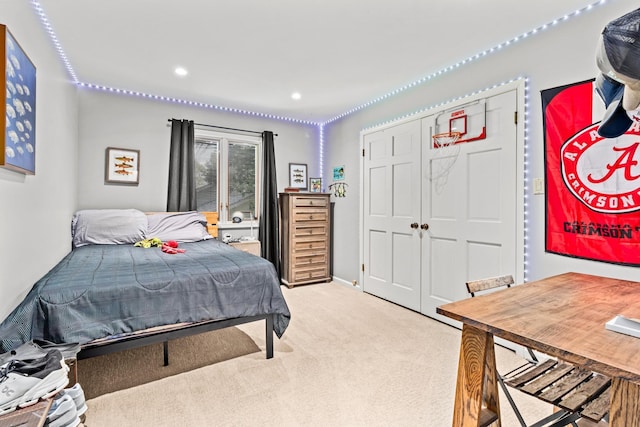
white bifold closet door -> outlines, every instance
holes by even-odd
[[[420,311],[420,236],[415,224],[419,221],[421,206],[420,196],[421,188],[421,125],[419,119],[370,134],[364,136],[365,156],[364,231],[364,278],[363,290],[416,311]]]
[[[517,128],[514,118],[517,107],[517,89],[510,89],[485,97],[486,139],[459,144],[454,164],[448,169],[445,181],[432,182],[430,174],[442,160],[433,148],[432,135],[442,129],[436,127],[437,113],[396,125],[364,135],[363,190],[363,290],[367,292],[448,323],[453,321],[436,314],[436,306],[468,297],[465,286],[465,281],[503,274],[514,274],[521,269],[517,255],[518,240],[524,237],[517,235],[518,201],[518,169]]]

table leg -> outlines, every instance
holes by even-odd
[[[454,408],[453,427],[485,426],[492,422],[494,426],[501,427],[498,394],[498,388],[493,335],[466,324],[463,325]]]
[[[611,383],[611,407],[609,417],[610,427],[636,427],[640,426],[640,384],[633,383],[623,379],[614,377]]]

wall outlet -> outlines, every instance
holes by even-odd
[[[535,178],[533,181],[533,194],[535,195],[544,194],[544,180],[541,178]]]

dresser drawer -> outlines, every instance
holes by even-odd
[[[322,279],[326,279],[328,276],[328,272],[326,266],[321,268],[307,269],[298,269],[294,270],[292,274],[293,278],[293,282],[302,282],[315,280]]]
[[[326,238],[323,235],[321,239],[315,239],[307,238],[307,240],[303,240],[299,239],[293,242],[293,251],[297,253],[313,251],[321,251],[326,250],[327,246]]]
[[[299,223],[304,222],[313,221],[328,222],[328,213],[326,209],[322,210],[308,209],[294,209],[293,214],[293,223]]]
[[[318,253],[296,253],[292,255],[292,267],[295,269],[302,267],[313,266],[322,266],[326,265],[327,261],[327,256],[325,252]]]
[[[328,228],[326,224],[318,223],[320,224],[298,225],[294,226],[292,232],[292,240],[297,241],[298,239],[305,240],[310,240],[309,238],[315,239],[322,236],[324,237],[328,236]]]
[[[294,209],[298,207],[315,207],[326,208],[329,202],[327,197],[315,197],[295,196],[293,201],[293,205]]]

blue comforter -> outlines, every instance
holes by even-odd
[[[93,245],[76,248],[66,256],[34,286],[24,300],[0,325],[0,338],[4,352],[32,339],[42,339],[54,342],[77,342],[83,344],[96,339],[174,323],[218,320],[274,313],[274,330],[280,338],[289,324],[290,313],[281,291],[279,280],[272,263],[212,239],[179,245],[186,253],[166,254],[157,247],[146,249],[129,245]]]

